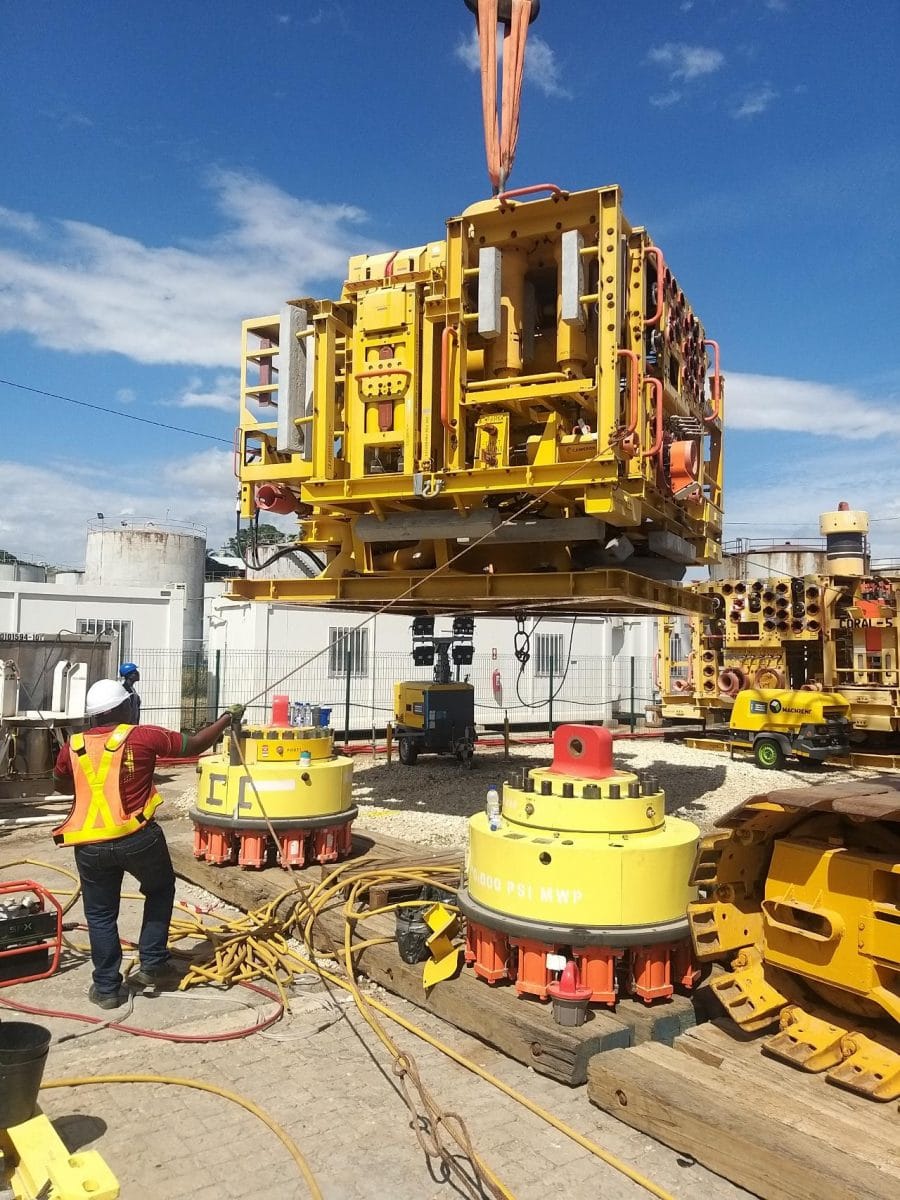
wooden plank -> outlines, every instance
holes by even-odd
[[[412,901],[421,898],[422,885],[402,880],[375,884],[364,893],[367,899],[367,907],[374,909],[383,908],[390,904],[406,901]],[[460,881],[460,872],[442,874],[439,881],[456,890]]]
[[[432,1013],[542,1073],[572,1086],[585,1083],[588,1060],[598,1052],[631,1044],[631,1031],[625,1024],[605,1012],[594,1010],[582,1027],[562,1028],[553,1021],[550,1005],[528,997],[519,997],[511,986],[492,987],[477,979],[471,970],[464,968],[456,978],[443,982],[426,993],[422,981],[422,964],[404,964],[394,944],[369,947],[356,957],[359,969],[366,977],[421,1008]],[[362,937],[391,936],[395,922],[387,915],[365,921]],[[324,914],[317,925],[336,940],[343,937],[344,918],[338,910]]]
[[[774,1077],[760,1068],[759,1063],[751,1060],[742,1062],[740,1069],[733,1070],[727,1065],[716,1068],[726,1088],[730,1088],[734,1095],[742,1095],[748,1090],[752,1093],[754,1110],[769,1117],[779,1131],[788,1129],[807,1137],[825,1139],[828,1145],[852,1161],[873,1166],[894,1181],[895,1194],[900,1194],[900,1122],[897,1118],[896,1105],[885,1106],[844,1094],[848,1098],[875,1111],[866,1122],[853,1107],[845,1106],[839,1102],[839,1089],[822,1085],[810,1092],[801,1085],[813,1081],[789,1067]],[[678,1059],[666,1058],[665,1065],[678,1071],[688,1079],[695,1079],[696,1061],[685,1054]],[[658,1048],[650,1045],[645,1049],[652,1060]],[[876,1119],[879,1115],[887,1115],[887,1121]]]
[[[614,1014],[595,1006],[582,1027],[562,1028],[552,1020],[552,1006],[529,997],[519,997],[511,985],[489,986],[468,969],[426,993],[422,984],[422,966],[403,963],[395,943],[367,948],[356,958],[360,972],[391,992],[436,1015],[540,1072],[572,1086],[586,1082],[588,1061],[594,1054],[654,1039],[670,1045],[687,1028],[696,1023],[703,1000],[679,995],[664,1003],[648,1006],[629,997],[620,1001]],[[217,868],[194,860],[186,832],[174,829],[170,835],[170,848],[176,872],[240,908],[257,908],[288,889],[291,881],[282,870],[242,871],[236,868]],[[316,921],[315,941],[318,951],[341,957],[345,921],[338,901]],[[418,847],[393,839],[364,835],[358,848],[363,862],[366,857],[381,861],[387,852],[398,867],[416,857]],[[395,919],[388,914],[367,919],[360,928],[360,937],[394,937]],[[318,882],[318,872],[306,870],[297,876],[308,885]],[[446,856],[436,856],[442,864]]]
[[[820,1121],[833,1120],[847,1124],[864,1133],[872,1132],[886,1138],[900,1157],[900,1116],[895,1103],[879,1103],[854,1094],[844,1089],[827,1084],[823,1076],[806,1072],[763,1055],[759,1039],[745,1037],[729,1020],[719,1020],[689,1030],[675,1041],[674,1048],[680,1052],[739,1078],[751,1078],[762,1086],[767,1086],[790,1096],[792,1104],[807,1104],[813,1107]]]
[[[884,1170],[831,1146],[827,1120],[813,1133],[802,1133],[772,1116],[769,1097],[747,1080],[741,1085],[715,1068],[686,1058],[668,1047],[653,1044],[596,1055],[588,1066],[588,1096],[602,1110],[682,1153],[689,1154],[706,1167],[767,1200],[894,1200],[900,1191],[900,1173]],[[781,1104],[790,1104],[790,1097],[782,1094]],[[690,1063],[688,1073],[678,1063]]]
[[[512,987],[491,988],[465,968],[456,979],[445,981],[426,994],[422,985],[422,966],[404,964],[394,944],[368,948],[358,956],[359,968],[366,977],[542,1073],[573,1086],[585,1083],[588,1060],[597,1052],[631,1045],[632,1033],[626,1024],[603,1011],[595,1010],[583,1026],[571,1029],[560,1027],[552,1020],[551,1005],[518,997]],[[193,859],[189,829],[168,828],[170,850],[176,873],[242,910],[256,908],[284,892],[291,884],[283,870],[243,871],[236,868],[217,868]],[[343,942],[344,919],[339,906],[323,914],[317,923],[317,945],[329,952]],[[362,936],[392,936],[394,926],[391,916],[368,919]],[[373,844],[371,852],[380,854],[384,847]],[[301,879],[310,871],[298,873]]]
[[[641,1001],[630,997],[618,1000],[615,1010],[615,1018],[632,1028],[632,1044],[642,1044],[651,1040],[671,1046],[677,1037],[698,1022],[698,1012],[692,997],[676,994],[668,1000],[648,1006]]]
[[[771,1062],[758,1057],[736,1060],[725,1050],[722,1063],[716,1069],[726,1086],[731,1086],[737,1094],[745,1087],[752,1088],[755,1105],[783,1125],[804,1134],[816,1137],[826,1136],[829,1144],[851,1158],[857,1158],[895,1176],[900,1193],[900,1123],[895,1104],[886,1106],[844,1093],[786,1065],[779,1071],[773,1070]],[[670,1065],[692,1079],[696,1060],[688,1054],[683,1054],[679,1062]],[[858,1111],[860,1107],[869,1110],[868,1119]],[[701,1046],[711,1045],[702,1038],[696,1039]],[[686,1034],[685,1041],[693,1040]]]

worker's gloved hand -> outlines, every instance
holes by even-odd
[[[246,706],[242,704],[235,704],[228,707],[225,711],[225,715],[229,715],[233,723],[237,723],[241,721],[244,715]]]

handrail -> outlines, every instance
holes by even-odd
[[[665,287],[665,260],[661,248],[649,244],[644,250],[645,255],[653,253],[657,258],[657,305],[655,313],[650,317],[644,319],[643,323],[644,327],[656,325],[660,322],[663,310]]]
[[[713,404],[713,409],[709,416],[704,418],[704,423],[711,424],[719,418],[721,409],[720,347],[716,340],[706,339],[703,343],[704,347],[711,346],[714,352],[714,371],[711,384],[711,397]]]
[[[643,383],[649,383],[655,390],[655,414],[656,418],[655,425],[655,438],[650,448],[642,453],[641,457],[644,459],[658,456],[662,450],[664,431],[664,415],[663,408],[664,392],[662,382],[654,378],[646,378]]]
[[[557,185],[549,183],[542,183],[500,192],[495,199],[502,204],[515,197],[547,191],[551,192],[553,200],[567,199],[570,193],[562,189]]]
[[[617,357],[625,357],[630,360],[632,367],[629,383],[629,422],[622,434],[622,440],[636,433],[639,416],[639,399],[638,382],[640,366],[637,353],[629,349],[617,348]]]
[[[447,324],[442,332],[441,344],[440,406],[441,422],[445,430],[450,433],[454,432],[455,421],[451,421],[449,417],[449,365],[450,359],[449,344],[451,339],[455,339],[458,347],[458,329]]]
[[[390,367],[392,368],[373,369],[354,373],[353,378],[357,380],[369,379],[379,377],[385,377],[393,375],[398,375],[405,376],[410,384],[412,380],[412,373],[409,369]]]
[[[570,377],[562,371],[540,373],[528,375],[512,376],[482,380],[474,380],[466,384],[466,391],[475,391],[488,390],[505,386],[548,383],[569,381]]]

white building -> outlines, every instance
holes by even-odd
[[[168,527],[165,522],[100,522],[90,524],[86,572],[62,571],[49,583],[38,567],[23,571],[13,563],[0,573],[0,634],[73,632],[113,637],[118,661],[134,660],[142,671],[140,690],[146,720],[175,727],[196,726],[227,704],[255,699],[250,718],[263,721],[274,693],[334,708],[334,727],[361,730],[382,727],[391,716],[395,681],[431,677],[431,668],[415,668],[411,656],[410,617],[388,613],[380,615],[227,600],[222,579],[202,581],[207,562],[204,539],[196,528]],[[460,668],[460,677],[469,676],[476,687],[476,719],[483,724],[500,724],[507,714],[513,724],[545,725],[552,720],[601,720],[618,713],[643,712],[652,695],[657,632],[652,617],[578,617],[527,619],[517,647],[528,652],[527,662],[516,656],[516,621],[512,618],[476,618],[473,664]],[[240,562],[215,554],[218,573],[239,574]],[[452,618],[437,619],[436,632],[450,632]]]
[[[244,701],[263,692],[250,716],[261,721],[273,694],[281,692],[296,700],[332,707],[335,728],[344,728],[348,707],[351,729],[382,727],[391,714],[395,681],[431,677],[431,668],[415,668],[411,656],[411,617],[386,613],[379,616],[351,611],[322,610],[281,604],[226,600],[213,600],[208,623],[209,671],[216,674],[221,702]],[[618,712],[643,712],[652,697],[657,628],[652,617],[567,618],[547,617],[525,621],[526,663],[515,655],[516,621],[512,618],[476,618],[472,666],[460,668],[460,677],[469,676],[476,687],[477,721],[497,725],[508,715],[513,724],[547,724],[550,699],[553,695],[553,720],[602,720]],[[452,617],[436,618],[435,632],[451,632]]]
[[[184,584],[167,588],[133,587],[102,588],[68,580],[73,573],[66,573],[63,582],[44,583],[0,580],[0,635],[27,634],[53,634],[63,631],[112,638],[117,662],[140,659],[148,650],[165,652],[173,667],[163,672],[146,673],[140,689],[147,721],[170,719],[169,714],[180,714],[182,699],[181,666],[183,654],[185,591]]]

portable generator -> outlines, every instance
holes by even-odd
[[[49,977],[57,971],[61,953],[63,912],[60,903],[50,891],[32,880],[20,880],[0,884],[0,988],[19,983],[25,983]]]
[[[474,687],[467,681],[451,681],[451,657],[457,667],[471,665],[473,657],[474,618],[467,616],[458,616],[453,620],[453,634],[435,636],[434,617],[416,617],[412,625],[413,659],[416,666],[434,666],[433,681],[404,681],[395,684],[394,720],[400,760],[406,765],[414,765],[420,753],[448,754],[456,757],[465,765],[472,765],[476,733],[474,718]]]

